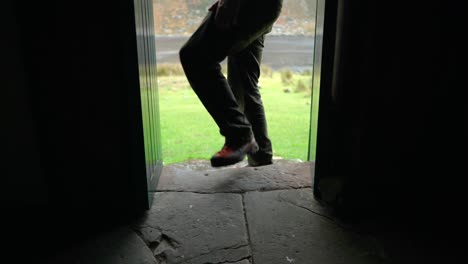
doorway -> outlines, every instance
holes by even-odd
[[[266,36],[262,67],[262,72],[259,84],[266,111],[270,137],[272,138],[275,157],[303,161],[315,161],[315,144],[318,110],[318,86],[320,70],[320,56],[315,56],[321,50],[321,31],[316,27],[318,16],[318,4],[316,0],[298,1],[285,0],[282,14],[275,25],[272,32]],[[178,56],[178,51],[203,18],[212,1],[178,1],[150,0],[145,6],[152,6],[146,16],[154,21],[154,26],[146,34],[154,34],[154,45],[155,57],[154,68],[156,72],[152,80],[157,87],[153,88],[152,102],[147,102],[148,108],[152,107],[154,121],[160,121],[159,125],[147,126],[153,128],[148,130],[148,135],[157,134],[160,145],[157,151],[150,150],[148,154],[157,153],[166,164],[208,158],[224,143],[215,124],[190,87],[182,71]],[[156,141],[154,137],[148,136],[148,145]],[[225,63],[222,70],[226,71]]]

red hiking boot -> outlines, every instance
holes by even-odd
[[[259,148],[257,142],[253,139],[247,143],[241,144],[225,144],[221,150],[214,155],[211,159],[211,163],[212,167],[218,167],[231,165],[239,162],[243,160],[247,154],[249,154],[257,152]]]

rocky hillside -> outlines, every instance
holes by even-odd
[[[208,7],[216,0],[153,0],[155,19],[155,30],[157,35],[190,35],[200,23],[206,14]],[[314,31],[315,12],[316,0],[284,0],[282,13],[275,25],[271,34],[278,35],[312,35]]]

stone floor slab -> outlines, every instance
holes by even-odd
[[[232,263],[233,264],[249,264],[251,263],[247,260],[241,260],[243,261]]]
[[[159,264],[154,257],[151,251],[137,234],[128,227],[122,227],[99,236],[73,248],[68,250],[62,254],[51,259],[48,263],[52,264],[76,263],[85,264]]]
[[[285,190],[265,192],[250,192],[245,194],[245,205],[250,235],[253,258],[254,263],[264,264],[289,263],[305,263],[350,264],[385,263],[381,253],[372,238],[350,231],[336,222],[326,214],[314,200],[312,190],[307,188],[300,190]]]
[[[312,187],[312,178],[311,174],[314,163],[310,162],[301,162],[282,160],[275,160],[275,163],[271,165],[258,167],[242,167],[243,165],[237,165],[228,167],[215,169],[210,167],[208,161],[200,161],[191,163],[177,164],[172,164],[164,167],[159,181],[158,190],[163,191],[180,191],[206,193],[229,192],[242,192],[258,190],[267,190],[290,189],[308,187]]]
[[[188,263],[192,264],[215,263],[234,263],[245,259],[251,256],[241,194],[204,194],[181,192],[162,192],[155,194],[153,205],[148,214],[135,225],[134,229],[153,252],[157,260],[162,263]]]

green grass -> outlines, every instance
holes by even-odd
[[[192,159],[208,159],[223,146],[224,138],[220,135],[216,125],[186,81],[185,75],[162,75],[158,76],[162,149],[162,155],[165,164],[175,163]],[[306,160],[309,146],[310,92],[311,76],[295,74],[287,84],[282,83],[281,72],[273,72],[260,79],[261,91],[267,118],[268,127],[273,146],[274,155],[281,158]],[[304,83],[308,87],[303,89]],[[301,86],[298,90],[296,86]]]

